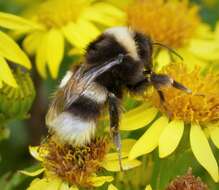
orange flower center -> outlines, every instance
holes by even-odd
[[[127,8],[128,19],[127,21],[130,26],[136,30],[141,32],[151,37],[153,41],[161,43],[173,48],[179,48],[186,44],[191,37],[193,36],[198,24],[199,24],[200,19],[198,15],[198,10],[197,6],[189,6],[187,1],[174,1],[166,0],[168,1],[162,0],[138,0]]]
[[[55,137],[51,137],[51,138],[41,145],[39,149],[39,153],[42,153],[43,161],[43,165],[46,169],[48,171],[73,185],[78,185],[84,187],[88,187],[92,186],[91,181],[90,183],[89,177],[98,170],[101,166],[101,162],[104,158],[108,150],[108,142],[106,138],[97,138],[92,140],[91,143],[83,146],[73,146],[65,144],[61,144]]]
[[[186,94],[186,93],[171,87],[170,88],[162,89],[165,97],[165,101],[164,106],[161,105],[159,97],[154,90],[152,94],[149,98],[158,109],[162,112],[166,114],[171,116],[171,118],[183,120],[183,121],[188,123],[193,122],[205,123],[209,122],[213,122],[219,120],[219,76],[209,72],[206,74],[202,74],[199,69],[195,69],[190,72],[186,69],[186,67],[181,64],[173,64],[168,66],[162,71],[167,74],[180,83],[189,88],[194,92],[191,94]]]

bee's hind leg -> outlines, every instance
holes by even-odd
[[[110,119],[110,129],[114,144],[115,144],[118,152],[118,155],[120,168],[121,172],[123,170],[122,166],[121,157],[121,140],[119,131],[119,127],[120,111],[120,104],[119,100],[113,93],[109,93],[108,98],[109,109]]]

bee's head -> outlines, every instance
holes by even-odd
[[[129,62],[131,61],[136,62],[141,62],[142,66],[146,67],[147,68],[151,68],[152,45],[150,39],[142,34],[134,31],[126,27],[115,27],[107,30],[94,41],[90,43],[87,49],[86,57],[86,61],[90,64],[100,64],[116,57],[120,54],[122,54],[126,56]]]

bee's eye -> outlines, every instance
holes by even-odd
[[[90,44],[89,48],[87,49],[90,51],[96,51],[98,49],[96,44]]]
[[[103,41],[104,41],[104,37],[102,36],[100,36],[100,37],[95,40],[96,41],[91,42],[88,46],[87,51],[96,51],[100,49]]]

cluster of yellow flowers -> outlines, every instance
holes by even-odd
[[[136,129],[142,129],[146,132],[138,139],[123,139],[122,144],[122,164],[125,171],[141,165],[140,161],[136,159],[140,156],[149,154],[157,148],[161,159],[170,156],[178,147],[184,134],[185,129],[189,127],[189,137],[190,147],[188,151],[192,151],[197,161],[210,175],[215,182],[219,182],[218,162],[209,143],[210,138],[216,148],[219,148],[219,77],[216,69],[219,62],[219,22],[213,31],[199,16],[199,7],[186,0],[137,0],[116,2],[112,0],[99,1],[91,0],[46,0],[31,8],[31,12],[27,10],[29,19],[2,12],[0,14],[0,26],[11,31],[18,37],[22,37],[22,50],[7,33],[0,31],[0,89],[5,84],[15,87],[19,87],[13,75],[13,71],[6,60],[18,64],[27,69],[31,68],[30,60],[24,51],[31,57],[35,57],[35,65],[39,74],[44,78],[49,75],[56,80],[62,62],[65,55],[83,55],[87,45],[100,34],[103,29],[113,26],[126,25],[151,37],[153,41],[164,44],[174,49],[185,59],[182,63],[166,49],[155,48],[154,59],[154,67],[159,72],[166,73],[192,90],[192,94],[186,94],[175,89],[169,88],[163,90],[166,99],[165,106],[161,105],[156,91],[152,90],[145,92],[143,97],[136,97],[140,105],[123,114],[120,126],[122,133],[132,135]],[[42,190],[46,189],[59,190],[76,190],[82,187],[98,187],[108,182],[108,190],[118,189],[112,184],[113,176],[109,175],[104,175],[104,171],[120,172],[119,162],[114,148],[107,138],[101,139],[97,138],[84,147],[67,147],[62,145],[52,136],[38,147],[30,147],[30,154],[40,161],[42,166],[39,170],[32,172],[22,171],[25,175],[36,176],[44,172],[43,177],[34,179],[28,189],[33,190]],[[151,186],[149,185],[144,189],[151,190]],[[203,189],[207,188],[203,184]]]

